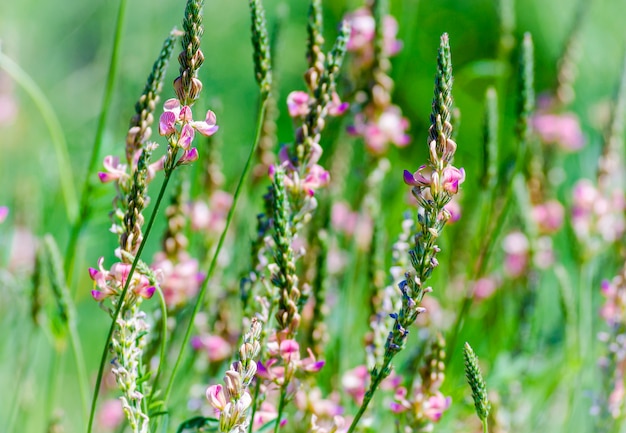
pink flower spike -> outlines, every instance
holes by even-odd
[[[287,104],[289,113],[292,118],[307,116],[309,109],[308,105],[309,101],[309,97],[308,93],[301,91],[293,91],[288,95],[287,100]]]
[[[194,138],[195,133],[193,128],[189,124],[185,124],[182,129],[180,137],[178,141],[178,146],[186,150],[189,148]]]
[[[0,206],[0,223],[4,222],[7,217],[9,213],[9,208],[6,206]]]
[[[214,112],[210,110],[208,110],[204,121],[191,122],[192,126],[201,134],[208,137],[212,135],[217,132],[219,128],[216,123],[216,116]]]
[[[170,136],[176,132],[175,124],[176,126],[176,114],[170,111],[166,111],[161,114],[159,121],[159,134],[162,136]]]

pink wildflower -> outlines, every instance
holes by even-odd
[[[274,405],[264,400],[259,409],[255,413],[253,423],[253,431],[257,430],[269,422],[276,419],[278,415],[278,413]]]
[[[305,92],[301,91],[292,91],[287,98],[287,103],[289,114],[292,118],[303,118],[308,114],[309,110],[309,94]]]
[[[558,144],[562,150],[569,151],[576,151],[581,149],[584,145],[584,138],[580,126],[578,118],[572,113],[557,114],[545,113],[539,113],[534,116],[532,120],[533,126],[542,141],[546,144]]]
[[[114,156],[109,155],[105,157],[103,161],[103,165],[106,171],[104,172],[99,172],[98,176],[101,182],[106,183],[122,178],[127,176],[126,170],[126,166],[120,163],[119,158]]]
[[[538,226],[541,233],[550,234],[559,230],[563,223],[564,215],[564,209],[561,203],[555,200],[550,200],[544,203],[534,206],[532,210],[532,216],[535,222]]]
[[[217,190],[212,193],[208,204],[202,200],[193,201],[189,206],[188,211],[190,217],[192,230],[203,230],[208,232],[217,234],[222,232],[224,228],[227,215],[229,210],[232,205],[232,195],[226,192]]]
[[[371,120],[365,120],[365,116],[361,113],[355,116],[354,125],[347,130],[352,134],[362,136],[365,142],[366,147],[369,152],[375,155],[382,155],[387,152],[388,147],[390,143],[398,147],[404,147],[409,144],[410,138],[406,132],[409,127],[409,123],[407,119],[403,117],[399,107],[393,105],[388,107],[379,115]]]
[[[360,365],[348,371],[342,376],[342,384],[345,391],[347,393],[353,398],[356,403],[360,405],[363,401],[364,396],[366,391],[370,375],[367,366],[363,365]]]
[[[484,277],[477,280],[474,284],[473,293],[474,299],[479,300],[483,300],[488,298],[496,291],[498,287],[498,283],[494,277]]]
[[[334,91],[331,96],[331,100],[328,106],[328,113],[330,116],[337,117],[342,115],[346,112],[349,107],[349,102],[341,102],[339,95]]]
[[[206,392],[206,396],[209,402],[213,407],[219,411],[223,411],[228,403],[224,387],[220,384],[209,386]]]
[[[173,308],[182,306],[190,299],[197,294],[200,285],[204,279],[204,275],[199,270],[198,261],[190,256],[187,252],[181,251],[174,262],[163,252],[158,252],[155,256],[151,267],[159,273],[160,283],[166,303],[169,308]]]
[[[452,195],[457,194],[459,189],[459,185],[464,182],[465,178],[465,173],[463,168],[459,169],[451,165],[447,165],[444,169],[442,175],[441,184],[444,191]]]
[[[98,424],[104,428],[104,429],[112,431],[117,429],[124,420],[125,417],[121,401],[117,399],[110,399],[103,402],[97,416]]]
[[[504,239],[502,245],[503,249],[506,254],[505,261],[505,271],[509,276],[514,278],[519,277],[524,273],[528,265],[530,244],[525,235],[519,231],[515,231],[508,234]]]
[[[215,112],[208,110],[205,117],[205,121],[194,121],[190,124],[201,134],[207,137],[213,135],[219,128],[216,123],[217,122]]]
[[[6,206],[0,206],[0,223],[3,223],[6,219],[9,213],[9,208]]]
[[[439,421],[444,411],[450,407],[451,403],[451,397],[445,397],[439,391],[435,395],[431,396],[427,400],[424,405],[424,415],[429,419],[434,422]]]
[[[99,269],[89,268],[89,273],[90,277],[94,282],[95,287],[92,291],[92,296],[96,301],[100,302],[110,296],[121,294],[130,273],[131,265],[127,263],[123,263],[119,262],[112,265],[110,271],[105,270],[103,266],[103,256],[98,261],[98,265]],[[128,291],[138,297],[146,299],[151,298],[155,291],[155,287],[150,285],[148,278],[135,270],[130,283]]]

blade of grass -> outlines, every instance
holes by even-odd
[[[31,98],[37,107],[49,132],[56,155],[59,169],[58,172],[60,179],[62,192],[68,220],[73,222],[76,218],[78,210],[77,195],[74,185],[74,181],[66,139],[59,120],[51,104],[43,92],[31,77],[14,61],[0,51],[0,68],[4,70],[16,83],[22,87]]]
[[[89,208],[90,198],[93,187],[91,182],[96,166],[109,114],[118,67],[120,52],[121,39],[125,16],[126,4],[126,0],[120,0],[118,8],[116,25],[107,78],[104,94],[102,107],[95,136],[91,154],[81,193],[78,209],[74,209],[74,217],[70,218],[72,225],[64,262],[64,269],[68,287],[71,287],[71,281],[73,272],[74,259],[79,236],[89,217]]]

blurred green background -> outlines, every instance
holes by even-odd
[[[443,31],[450,34],[455,81],[454,96],[462,115],[456,163],[468,172],[463,202],[471,214],[472,195],[479,188],[476,173],[480,172],[484,96],[486,87],[500,81],[510,91],[503,96],[501,146],[504,161],[516,151],[513,138],[515,74],[510,65],[495,62],[500,37],[497,0],[447,0],[435,1],[393,0],[390,9],[399,22],[403,51],[393,60],[394,98],[411,122],[412,144],[406,149],[391,151],[392,171],[387,219],[389,226],[397,225],[405,205],[400,173],[403,168],[413,171],[424,162],[437,47]],[[28,1],[0,3],[0,44],[3,53],[17,62],[40,87],[59,118],[71,156],[72,178],[78,194],[82,187],[104,93],[118,3],[102,0],[53,2]],[[0,226],[0,264],[7,264],[14,227],[24,226],[37,235],[52,233],[63,250],[70,230],[60,187],[57,158],[40,112],[25,91],[0,70],[0,95],[11,102],[0,107],[0,204],[12,208],[8,220]],[[247,1],[205,1],[204,65],[200,74],[205,87],[200,105],[218,113],[227,191],[233,191],[254,136],[257,90],[253,75]],[[595,117],[614,95],[626,47],[626,0],[591,0],[581,27],[581,52],[572,110],[579,115],[588,144],[583,151],[565,157],[566,180],[558,195],[569,201],[568,189],[577,177],[594,175],[602,138]],[[174,26],[180,26],[184,2],[135,0],[128,2],[115,95],[99,160],[109,154],[121,155],[129,119],[163,39]],[[22,390],[26,402],[43,405],[37,382],[46,381],[51,348],[44,338],[38,340],[26,363],[22,327],[27,327],[28,306],[17,278],[0,278],[0,326],[0,389],[4,390],[2,401],[10,401],[12,390]],[[95,370],[109,320],[90,298],[86,268],[104,254],[110,264],[115,243],[108,217],[113,191],[111,185],[97,185],[92,216],[82,238],[76,276],[80,331],[89,372]],[[517,0],[515,7],[515,37],[518,42],[524,32],[531,32],[535,41],[537,94],[554,88],[557,64],[579,3],[574,0]],[[284,99],[290,90],[304,89],[306,1],[267,1],[265,5],[270,26],[279,21],[281,26],[276,65],[280,97],[279,140],[284,143],[292,138],[291,121],[286,113]],[[72,359],[68,356],[61,371],[60,405],[67,414],[74,412],[78,404]],[[362,5],[360,1],[324,1],[327,41],[333,40],[341,15]],[[171,61],[162,100],[174,95],[170,84],[177,73],[177,62]],[[255,212],[240,216],[242,231],[236,235],[248,239]],[[20,431],[43,431],[43,420],[34,417],[25,419]],[[81,431],[84,420],[70,415],[68,431]],[[33,372],[24,383],[15,383],[21,368]],[[0,424],[7,415],[7,405],[0,405]],[[148,257],[159,246],[156,237],[149,247]],[[349,182],[359,182],[358,173],[349,172]],[[516,48],[511,55],[516,60]]]

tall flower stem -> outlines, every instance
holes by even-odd
[[[101,358],[92,401],[87,432],[91,433],[92,431],[96,405],[101,384],[105,366],[109,351],[109,347],[113,333],[115,329],[117,321],[124,303],[124,299],[130,285],[134,273],[152,228],[162,200],[173,171],[173,169],[165,171],[165,176],[154,207],[149,220],[146,226],[145,234],[134,259],[124,286],[119,298],[104,346]]]
[[[382,366],[378,371],[376,376],[372,380],[368,389],[365,395],[362,403],[349,428],[347,433],[353,433],[358,423],[365,412],[377,389],[380,384],[384,379],[386,377],[385,372],[389,370],[390,365],[393,358],[393,354],[392,356],[386,357]]]
[[[120,0],[114,37],[103,101],[93,146],[80,198],[80,203],[78,207],[78,214],[71,218],[72,225],[65,255],[64,268],[68,287],[70,287],[73,271],[74,260],[79,236],[87,221],[89,216],[89,210],[90,198],[93,187],[91,181],[95,172],[106,126],[112,100],[119,60],[122,33],[125,18],[126,0]]]
[[[148,400],[150,405],[157,389],[157,385],[164,367],[166,361],[167,335],[167,308],[163,292],[159,286],[156,287],[159,298],[159,303],[161,314],[161,329],[159,357],[159,365],[153,383],[151,392]]]
[[[232,205],[228,213],[224,229],[221,234],[209,267],[208,271],[201,287],[188,323],[182,343],[168,383],[166,389],[163,400],[165,407],[170,396],[176,376],[184,355],[184,351],[187,346],[190,339],[195,317],[200,310],[210,281],[216,268],[218,257],[225,240],[227,233],[233,218],[238,200],[251,168],[260,139],[266,108],[266,103],[268,98],[268,94],[263,93],[257,119],[255,136],[254,141],[244,168],[235,191]]]

